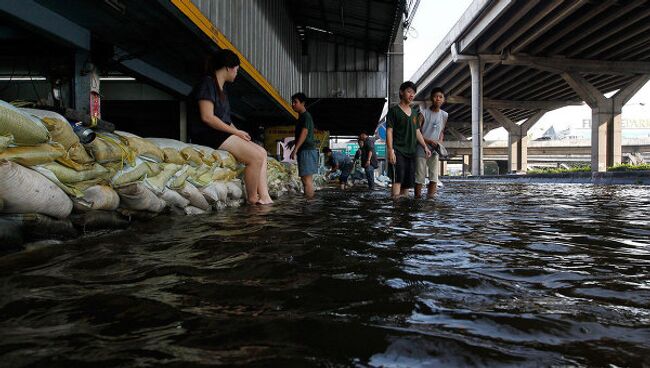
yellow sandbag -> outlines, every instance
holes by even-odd
[[[191,166],[185,165],[178,171],[177,171],[173,178],[172,177],[168,183],[167,182],[167,187],[171,188],[172,189],[178,189],[182,188],[185,184],[186,181],[189,174],[187,170],[191,168],[189,167]]]
[[[158,195],[162,193],[166,187],[166,183],[181,169],[181,165],[171,164],[160,164],[163,168],[161,172],[157,175],[151,177],[147,177],[144,181],[148,188]]]
[[[0,136],[4,136],[13,135],[16,145],[33,145],[48,142],[50,137],[48,131],[39,120],[21,112],[18,109],[4,101],[0,100]]]
[[[228,168],[234,170],[236,169],[238,164],[236,159],[235,158],[230,152],[222,150],[215,150],[219,156],[220,157],[221,167]]]
[[[198,151],[191,147],[187,147],[181,150],[181,154],[186,161],[186,162],[192,166],[198,167],[202,165],[203,161]]]
[[[152,177],[158,175],[161,171],[160,165],[155,163],[145,162],[138,160],[139,164],[132,168],[130,167],[126,167],[119,171],[112,177],[111,182],[113,187],[117,187],[136,182],[140,181],[148,177]]]
[[[164,162],[166,163],[170,163],[182,165],[186,163],[185,159],[183,157],[179,151],[173,148],[163,148],[162,150],[164,154]]]
[[[236,171],[225,168],[215,167],[212,173],[211,179],[214,181],[229,181],[234,179],[238,176]]]
[[[209,184],[212,180],[212,168],[204,164],[202,166],[198,167],[193,170],[189,170],[190,174],[187,179],[189,181],[195,185],[195,186],[202,187]]]
[[[78,136],[74,132],[71,125],[66,121],[61,121],[61,120],[49,117],[45,117],[41,119],[41,120],[49,131],[51,136],[52,140],[61,144],[67,149],[74,144],[80,142]]]
[[[98,135],[91,143],[84,145],[96,162],[101,163],[120,161],[133,165],[135,161],[135,153],[128,147],[117,140],[107,136],[102,135]]]
[[[11,145],[14,144],[14,139],[12,135],[8,135],[10,136],[0,136],[0,151],[2,151]]]
[[[67,218],[72,209],[72,202],[68,196],[51,181],[47,178],[35,171],[24,167],[15,163],[6,161],[0,161],[0,192],[2,195],[3,206],[1,210],[4,213],[39,213],[58,218]]]
[[[121,136],[122,141],[126,143],[130,149],[131,149],[138,155],[152,160],[156,162],[164,162],[164,152],[154,144],[144,139],[139,137],[125,136]]]
[[[61,144],[42,144],[35,146],[12,147],[0,152],[0,160],[12,161],[24,166],[28,167],[52,162],[61,157],[66,153]]]
[[[50,171],[64,184],[69,184],[94,179],[100,178],[104,179],[108,177],[109,171],[99,164],[95,163],[90,170],[78,171],[54,162],[39,166]]]
[[[209,147],[195,144],[192,144],[192,147],[199,152],[199,154],[203,162],[208,165],[211,166],[217,161],[213,154],[215,150]]]
[[[88,154],[88,153],[84,147],[81,143],[76,143],[69,147],[68,152],[68,157],[73,161],[83,164],[90,164],[95,161],[92,156]]]

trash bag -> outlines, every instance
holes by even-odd
[[[6,161],[0,161],[0,194],[4,207],[0,210],[4,213],[39,213],[62,219],[68,217],[72,210],[72,202],[68,196],[55,184],[42,175],[35,171],[24,167],[15,163]]]

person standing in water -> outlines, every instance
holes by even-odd
[[[307,98],[304,93],[300,92],[291,96],[291,103],[292,109],[296,112],[300,114],[295,129],[295,144],[290,157],[292,160],[297,158],[299,175],[303,184],[305,197],[309,198],[313,198],[314,194],[313,181],[313,175],[318,172],[319,153],[315,144],[314,131],[314,123],[311,115],[306,109],[305,105]]]
[[[340,187],[341,190],[345,190],[347,187],[348,178],[352,170],[353,166],[352,160],[345,153],[337,152],[332,151],[329,147],[325,147],[321,150],[325,156],[326,165],[330,166],[330,171],[328,175],[338,170],[342,171],[339,177]]]
[[[422,110],[420,120],[421,132],[424,140],[427,144],[432,152],[432,156],[426,159],[423,147],[417,147],[415,189],[414,193],[416,198],[420,197],[422,193],[422,189],[425,182],[425,178],[428,173],[429,181],[427,189],[427,198],[433,198],[436,192],[439,179],[439,156],[437,152],[434,152],[439,143],[443,141],[444,137],[443,133],[448,119],[448,113],[442,110],[441,107],[445,101],[444,91],[439,87],[434,87],[430,94],[430,99],[432,103],[429,109]]]
[[[359,146],[359,150],[357,153],[359,156],[361,165],[365,172],[369,190],[374,190],[374,172],[378,166],[377,154],[375,150],[374,138],[369,136],[366,131],[362,131],[359,136],[358,140]],[[355,160],[358,158],[355,154]]]
[[[419,128],[419,117],[420,113],[417,107],[410,107],[415,96],[416,88],[413,82],[408,81],[401,84],[399,89],[400,103],[390,108],[386,116],[387,129],[386,133],[387,155],[390,164],[388,172],[392,179],[392,197],[396,198],[407,195],[408,189],[413,188],[415,179],[415,159],[416,149],[418,144],[423,147],[426,157],[430,157],[431,153],[424,140]]]
[[[246,132],[236,128],[232,122],[230,105],[227,93],[224,88],[226,83],[232,83],[236,78],[240,63],[238,56],[232,50],[224,49],[216,52],[210,56],[206,65],[206,72],[200,83],[195,88],[192,93],[192,97],[198,102],[199,112],[201,121],[191,126],[191,142],[218,148],[229,152],[239,161],[246,165],[244,172],[244,180],[248,204],[269,204],[273,202],[268,192],[267,179],[267,154],[265,149],[252,142],[250,135]]]

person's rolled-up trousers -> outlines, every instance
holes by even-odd
[[[364,168],[366,176],[368,183],[368,188],[372,190],[374,187],[374,173],[375,167],[373,167],[370,163],[368,166]]]

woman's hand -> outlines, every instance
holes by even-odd
[[[396,156],[394,150],[390,149],[392,150],[389,150],[388,155],[389,162],[392,164],[395,164],[396,162]]]
[[[246,132],[242,130],[237,129],[237,131],[233,134],[235,135],[246,141],[251,141],[251,139],[250,135]]]

